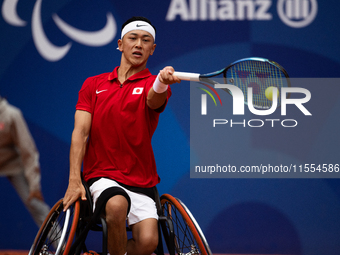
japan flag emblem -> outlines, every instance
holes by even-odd
[[[143,90],[143,87],[136,87],[135,89],[134,87],[132,94],[142,94]]]

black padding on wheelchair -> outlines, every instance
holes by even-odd
[[[108,200],[114,196],[119,195],[124,196],[128,202],[128,207],[127,214],[129,213],[131,205],[131,201],[129,196],[126,192],[126,191],[119,187],[112,187],[103,191],[97,200],[96,204],[96,208],[94,212],[95,217],[100,215],[100,214],[103,210]]]

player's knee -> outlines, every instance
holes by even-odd
[[[126,218],[128,207],[128,203],[125,197],[118,195],[113,197],[108,200],[105,208],[106,220],[108,223],[113,222],[120,222],[124,221],[124,223]]]
[[[159,234],[150,232],[147,234],[143,235],[143,237],[141,237],[139,241],[140,249],[142,251],[144,251],[143,254],[149,254],[153,253],[156,249],[158,245],[158,235]]]

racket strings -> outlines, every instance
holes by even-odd
[[[272,101],[268,100],[266,96],[265,97],[265,92],[268,87],[277,87],[280,92],[280,88],[287,86],[286,77],[282,70],[278,67],[274,65],[269,62],[257,61],[243,61],[236,64],[230,67],[226,73],[227,77],[227,82],[232,84],[240,88],[245,96],[245,102],[248,103],[248,87],[252,87],[252,102],[254,106],[258,108],[267,109],[272,106]],[[280,97],[278,97],[278,105],[280,105],[281,101]]]

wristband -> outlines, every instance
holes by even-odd
[[[153,90],[157,93],[165,93],[163,92],[167,91],[168,87],[168,85],[161,82],[160,83],[159,77],[159,73],[155,80],[153,86]]]

